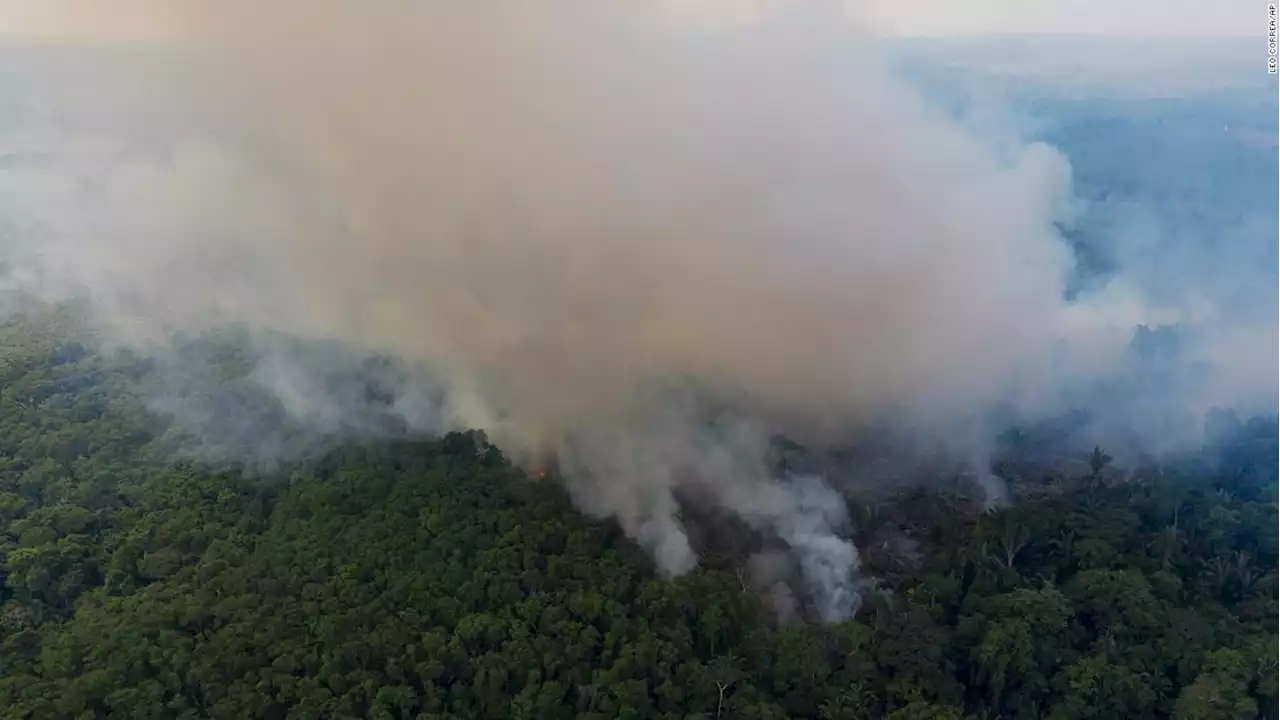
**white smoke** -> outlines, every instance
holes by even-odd
[[[834,622],[850,618],[857,610],[859,599],[854,582],[858,564],[857,552],[852,542],[839,537],[835,530],[848,522],[844,499],[817,476],[793,477],[785,486],[793,504],[776,518],[775,525],[779,535],[797,556],[805,579],[820,615],[825,622]]]
[[[432,366],[441,393],[397,389],[394,405],[420,428],[478,427],[524,464],[555,456],[576,502],[589,514],[616,518],[668,574],[686,573],[698,563],[681,516],[679,490],[694,488],[759,531],[777,534],[795,555],[823,618],[844,618],[856,608],[857,553],[837,530],[845,521],[842,499],[816,478],[778,482],[762,467],[769,434],[780,431],[806,439],[851,433],[885,416],[943,428],[1001,400],[1033,406],[1055,395],[1047,386],[1105,368],[1128,337],[1107,304],[1066,304],[1063,290],[1072,259],[1053,226],[1070,193],[1070,166],[1059,153],[1040,144],[997,155],[923,103],[882,67],[875,48],[838,2],[784,2],[703,33],[674,27],[656,5],[559,0],[357,3],[335,0],[176,0],[160,4],[167,21],[213,69],[179,92],[167,84],[150,99],[108,104],[110,123],[76,153],[58,151],[37,170],[0,174],[0,200],[44,232],[28,234],[46,294],[85,292],[108,326],[127,337],[228,323],[328,340]],[[346,404],[309,378],[309,358],[264,361],[254,378],[271,387],[286,408],[331,427],[346,424]],[[103,152],[102,142],[145,135],[128,118],[161,122],[173,135],[149,150]],[[679,381],[725,401],[733,411],[711,411],[688,395],[653,390]],[[237,133],[181,133],[187,122],[237,127]]]

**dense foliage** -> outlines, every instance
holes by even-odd
[[[74,342],[65,322],[45,316],[37,324],[10,322],[0,332],[0,718],[824,718],[1277,718],[1276,437],[1275,423],[1219,417],[1211,443],[1196,457],[1118,471],[1102,451],[1083,459],[1086,472],[1046,477],[1038,496],[986,514],[943,492],[905,489],[890,501],[852,506],[869,574],[880,579],[855,620],[831,626],[779,624],[733,559],[711,556],[695,574],[670,582],[656,578],[647,559],[610,524],[584,519],[552,483],[530,479],[474,432],[418,441],[352,442],[260,477],[173,457],[162,440],[171,434],[138,394],[148,363]]]

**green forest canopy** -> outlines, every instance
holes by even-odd
[[[1106,456],[1081,457],[1087,472],[1049,474],[1052,490],[991,514],[938,489],[904,488],[889,501],[852,507],[867,573],[880,581],[854,620],[829,626],[778,623],[731,558],[712,556],[693,574],[668,583],[613,524],[585,519],[552,484],[532,480],[474,432],[435,439],[349,442],[260,477],[175,456],[174,433],[141,399],[150,364],[136,356],[99,353],[65,316],[48,313],[0,328],[0,718],[807,718],[836,719],[1061,718],[1277,718],[1276,431],[1272,421],[1230,424],[1197,456],[1105,474]],[[230,358],[222,373],[228,384],[248,370]]]

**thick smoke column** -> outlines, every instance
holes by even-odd
[[[1137,316],[1118,318],[1119,334],[1102,308],[1062,302],[1070,256],[1052,229],[1056,211],[1070,190],[1064,158],[1043,145],[999,158],[922,106],[880,67],[872,47],[837,3],[794,2],[753,22],[691,32],[650,4],[546,0],[496,2],[195,1],[163,3],[167,19],[208,74],[196,89],[220,126],[241,128],[254,144],[235,147],[208,138],[173,144],[165,158],[116,157],[87,197],[80,188],[28,199],[50,232],[36,247],[48,284],[86,287],[108,320],[132,333],[227,322],[344,342],[429,363],[448,379],[448,405],[438,411],[458,425],[483,427],[505,449],[530,462],[555,452],[577,501],[590,513],[617,517],[669,573],[685,572],[697,561],[681,526],[675,489],[696,486],[726,509],[782,538],[799,559],[824,617],[837,620],[853,611],[854,548],[835,534],[844,513],[839,496],[813,478],[781,484],[763,472],[765,427],[811,438],[888,416],[944,424],[1000,399],[1035,403],[1046,397],[1046,379],[1103,367]],[[731,423],[711,422],[703,404],[671,389],[677,380],[732,406]]]
[[[779,520],[777,529],[780,535],[798,555],[801,567],[823,620],[833,622],[852,616],[859,604],[853,587],[853,576],[857,569],[858,558],[852,545],[837,538],[833,532],[847,521],[843,499],[817,477],[799,477],[792,480],[788,489],[793,505]]]

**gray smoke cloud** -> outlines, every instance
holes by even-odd
[[[438,389],[394,391],[400,414],[416,428],[478,427],[523,463],[555,457],[578,504],[591,515],[615,517],[668,574],[686,573],[698,560],[682,525],[677,491],[688,486],[788,546],[825,621],[848,617],[856,608],[857,552],[844,535],[844,501],[818,478],[772,479],[762,464],[769,431],[816,439],[842,438],[886,417],[943,430],[998,402],[1043,410],[1059,400],[1064,382],[1102,374],[1122,357],[1132,326],[1147,319],[1141,302],[1114,294],[1063,301],[1072,258],[1053,225],[1071,205],[1070,165],[1056,150],[1038,143],[995,153],[896,82],[841,2],[784,3],[750,22],[709,29],[679,26],[655,4],[541,0],[490,2],[186,1],[164,4],[165,26],[178,28],[162,72],[155,57],[135,58],[130,94],[78,95],[104,122],[89,134],[23,138],[24,146],[49,148],[37,168],[0,177],[15,229],[10,250],[46,297],[89,294],[104,325],[132,344],[229,322],[379,352],[429,366]],[[331,427],[344,423],[344,405],[298,356],[272,351],[253,374],[292,413]]]

